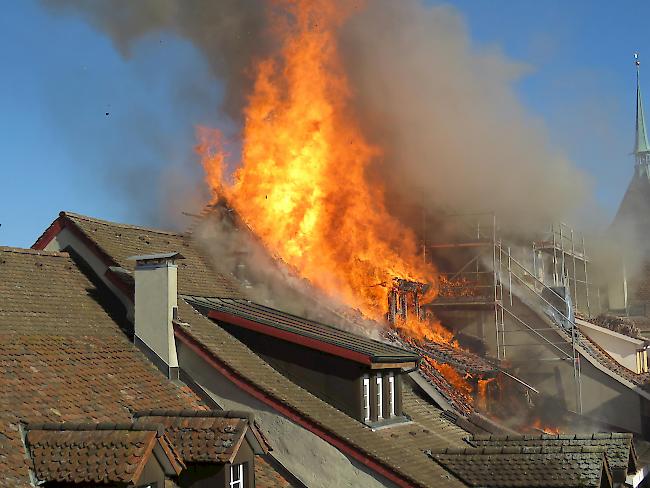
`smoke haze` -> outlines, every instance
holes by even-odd
[[[513,61],[496,49],[478,51],[472,47],[465,23],[455,8],[444,6],[426,7],[417,0],[372,0],[348,22],[339,39],[354,94],[353,112],[359,117],[368,138],[382,147],[383,155],[369,176],[382,180],[395,209],[417,203],[435,211],[495,211],[503,223],[534,228],[569,216],[586,204],[590,195],[590,179],[547,142],[543,123],[528,114],[515,95],[514,84],[529,68]],[[266,3],[256,0],[143,0],[136,2],[111,2],[72,0],[42,0],[56,12],[78,12],[94,26],[109,35],[118,50],[128,58],[134,42],[153,31],[169,31],[193,43],[206,58],[215,77],[226,85],[221,114],[241,124],[241,111],[252,82],[251,64],[274,46],[265,21]]]
[[[515,95],[514,84],[530,68],[510,60],[497,49],[478,51],[472,48],[469,34],[462,18],[453,8],[444,6],[426,7],[416,0],[401,1],[377,0],[369,3],[367,9],[350,22],[342,36],[342,42],[362,124],[374,141],[380,141],[383,149],[382,173],[389,190],[401,200],[424,202],[429,208],[448,209],[453,212],[495,211],[503,223],[534,227],[567,217],[585,203],[590,191],[589,178],[575,167],[561,152],[550,147],[542,123],[527,112]]]
[[[100,0],[42,0],[52,11],[60,13],[70,12],[82,15],[91,25],[107,34],[123,56],[129,57],[134,43],[153,32],[164,31],[173,33],[189,41],[202,52],[216,77],[225,83],[225,93],[222,106],[224,113],[233,118],[238,118],[247,92],[250,87],[251,79],[248,70],[251,60],[262,55],[269,45],[263,34],[264,26],[264,8],[259,0],[140,0],[136,1],[122,0],[107,2]]]

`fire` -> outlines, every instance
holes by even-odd
[[[260,60],[254,67],[255,82],[246,107],[241,163],[230,184],[224,180],[224,165],[227,158],[220,149],[218,133],[201,130],[199,147],[208,182],[215,193],[223,194],[270,251],[295,268],[315,285],[374,319],[384,319],[388,293],[387,285],[396,277],[426,283],[436,283],[436,270],[419,256],[415,234],[391,215],[386,207],[384,187],[369,181],[368,173],[381,154],[381,150],[367,141],[349,108],[352,95],[337,49],[336,32],[358,7],[328,0],[278,0],[269,12],[274,35],[280,48],[276,54]],[[402,325],[416,328],[418,335],[426,337],[425,325],[416,320]]]
[[[544,425],[540,418],[536,418],[531,424],[531,428],[541,431],[547,434],[557,434],[561,433],[560,428],[554,426]]]
[[[488,401],[487,392],[488,384],[495,380],[497,378],[489,378],[485,379],[479,379],[477,383],[477,403],[479,408],[484,411],[488,411]]]
[[[425,361],[429,363],[434,368],[441,373],[444,377],[456,390],[464,399],[467,404],[471,405],[474,403],[473,396],[473,388],[468,380],[472,377],[469,375],[463,376],[451,366],[447,364],[438,362],[428,357],[424,357]]]
[[[408,316],[406,320],[398,318],[395,323],[395,327],[406,331],[411,336],[422,341],[426,340],[438,343],[445,343],[457,347],[457,343],[452,332],[445,328],[439,321],[434,318],[425,319],[423,320],[413,316]]]

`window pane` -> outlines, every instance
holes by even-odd
[[[394,374],[391,372],[388,378],[389,384],[389,413],[391,417],[395,416],[395,381]]]
[[[378,419],[383,419],[383,391],[382,384],[383,386],[381,374],[377,374],[376,380],[377,390],[377,399],[378,415]]]
[[[370,393],[370,382],[369,378],[363,378],[363,386],[364,418],[365,422],[370,420],[370,397],[369,399]]]
[[[244,464],[236,464],[230,466],[230,488],[244,488]]]

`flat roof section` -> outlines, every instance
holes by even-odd
[[[388,367],[393,364],[398,368],[415,366],[420,358],[416,353],[382,342],[325,324],[313,321],[268,307],[243,299],[220,298],[183,295],[181,297],[194,307],[200,309],[211,319],[251,330],[310,348],[335,355],[376,368]]]

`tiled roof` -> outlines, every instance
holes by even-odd
[[[61,212],[59,218],[50,226],[72,224],[94,243],[105,256],[113,260],[113,264],[128,270],[133,270],[136,262],[127,260],[130,256],[178,251],[186,258],[178,262],[178,281],[179,293],[227,297],[242,297],[235,280],[214,269],[207,254],[189,234],[170,232],[130,225],[114,223],[68,212]],[[48,234],[47,230],[34,246],[39,245]]]
[[[162,450],[167,456],[175,474],[179,474],[184,465],[165,436],[163,430],[154,425],[118,424],[64,424],[29,425],[26,437],[26,444],[33,464],[34,474],[39,482],[85,483],[122,483],[129,484],[137,482],[157,443],[161,444]]]
[[[468,441],[475,447],[495,447],[504,446],[519,447],[542,446],[581,446],[602,447],[605,451],[609,465],[613,469],[623,469],[627,471],[629,467],[634,473],[636,462],[632,442],[632,433],[595,433],[593,434],[550,434],[515,436],[501,436],[497,435],[475,436]]]
[[[186,408],[200,408],[200,400],[188,389],[177,386],[165,378],[125,336],[103,306],[105,291],[87,279],[67,254],[0,247],[0,386],[0,486],[29,486],[29,477],[19,427],[20,420],[32,422],[91,421],[131,422],[131,411],[155,408],[181,409]]]
[[[411,344],[413,348],[421,354],[428,356],[437,361],[451,365],[458,371],[485,376],[495,375],[498,370],[497,366],[483,357],[470,351],[444,343],[427,342],[422,344]]]
[[[179,320],[178,325],[182,331],[200,344],[210,355],[264,393],[309,421],[347,443],[359,452],[376,460],[417,486],[442,486],[457,487],[465,486],[439,466],[430,462],[412,443],[412,436],[408,435],[387,439],[379,431],[375,432],[310,393],[289,380],[270,366],[239,341],[221,327],[217,327],[183,300],[179,300]],[[453,429],[449,435],[453,439],[458,431]],[[421,430],[421,435],[425,437],[429,434]],[[405,405],[404,412],[409,415],[408,409]],[[412,426],[420,430],[423,426]]]
[[[290,481],[277,470],[272,467],[264,456],[257,456],[255,462],[255,484],[256,488],[290,488],[293,486],[303,486],[302,484],[296,483],[295,484]]]
[[[567,488],[590,487],[600,487],[603,474],[609,478],[609,473],[602,448],[578,446],[564,446],[560,447],[505,447],[446,449],[439,452],[426,452],[433,460],[473,487],[558,487]]]
[[[212,412],[160,411],[153,410],[146,412],[138,412],[134,415],[138,420],[147,423],[161,424],[186,463],[195,462],[231,462],[240,447],[249,424],[248,416],[244,415],[237,417],[230,412]]]
[[[229,333],[195,311],[188,303],[181,299],[179,305],[178,331],[190,338],[217,361],[268,397],[273,399],[309,422],[350,446],[362,456],[366,456],[414,484],[421,486],[464,486],[440,467],[430,462],[421,452],[411,447],[410,439],[405,437],[400,442],[386,441],[369,428],[306,391],[275,370]],[[188,247],[194,249],[191,239],[180,234],[162,233],[137,227],[111,223],[72,214],[63,213],[61,218],[77,224],[88,238],[117,265],[127,268],[134,263],[125,259],[131,256],[179,250],[176,243],[187,243],[187,247],[180,249],[181,253],[188,259]],[[180,261],[180,265],[191,263],[185,270],[179,265],[179,293],[239,298],[232,286],[213,288],[215,272],[197,252],[196,260],[187,259]],[[405,456],[409,458],[409,470],[402,467]],[[223,274],[219,277],[217,284],[222,282]]]
[[[602,366],[619,377],[632,383],[635,385],[642,386],[650,384],[650,373],[644,373],[638,374],[622,365],[608,354],[607,352],[592,340],[578,330],[576,330],[577,344],[578,350],[582,350]],[[571,342],[571,336],[566,330],[556,326],[555,328],[565,340],[569,343]]]
[[[271,334],[275,332],[284,333],[283,338],[287,336],[310,339],[319,343],[333,346],[357,353],[369,362],[417,362],[420,356],[407,350],[357,334],[325,324],[303,318],[243,299],[216,298],[184,295],[183,299],[199,309],[222,314],[215,319],[238,325],[237,319],[241,319],[265,326]],[[262,330],[261,333],[269,333]]]

